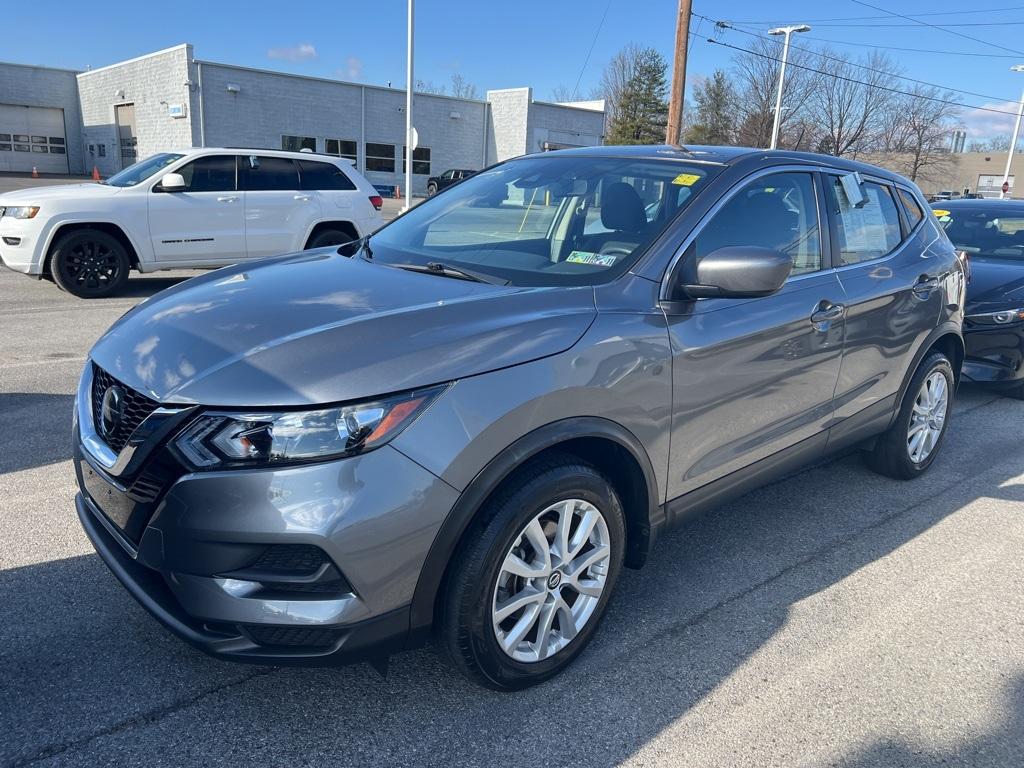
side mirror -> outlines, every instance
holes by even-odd
[[[788,255],[776,250],[750,246],[729,246],[714,251],[704,256],[697,264],[697,284],[681,286],[689,298],[753,298],[771,295],[782,287],[792,270],[792,260]]]
[[[181,174],[171,172],[164,175],[156,189],[165,192],[182,192],[186,190],[186,184]]]

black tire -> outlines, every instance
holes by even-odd
[[[1017,399],[1024,400],[1024,381],[1008,388],[1003,389],[1000,393],[1005,396]]]
[[[876,472],[900,480],[909,480],[920,476],[928,469],[941,449],[948,432],[949,417],[952,411],[954,388],[954,375],[951,363],[943,353],[936,351],[926,356],[911,379],[898,414],[890,428],[877,438],[875,446],[866,456],[868,465]],[[947,397],[940,433],[931,450],[919,461],[913,461],[908,448],[912,414],[925,382],[937,371],[945,378]]]
[[[114,295],[122,291],[127,284],[130,267],[130,261],[127,251],[118,239],[103,231],[92,229],[79,229],[60,236],[50,251],[49,270],[53,280],[62,290],[81,298],[99,298]]]
[[[470,679],[488,688],[503,691],[519,690],[542,682],[559,673],[582,652],[599,625],[621,568],[625,545],[625,519],[621,503],[614,488],[597,470],[573,456],[561,455],[525,464],[482,508],[452,566],[446,582],[437,629],[441,643],[457,668]],[[492,608],[506,555],[516,544],[524,527],[553,503],[570,499],[580,499],[596,507],[607,526],[610,555],[607,561],[604,587],[589,618],[564,647],[541,661],[521,662],[513,658],[500,647],[492,621]],[[553,588],[568,601],[576,599],[567,582]]]
[[[428,197],[432,196],[436,194],[438,190],[436,185],[432,184],[428,184],[427,189],[427,195]]]
[[[324,229],[311,238],[307,245],[307,249],[317,248],[343,244],[351,241],[355,238],[349,233],[342,230],[334,229]]]

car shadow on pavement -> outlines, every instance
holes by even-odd
[[[899,483],[871,474],[854,455],[797,474],[686,524],[660,542],[644,571],[625,571],[596,640],[571,668],[551,682],[518,694],[497,694],[468,684],[430,648],[395,656],[385,680],[365,665],[334,669],[250,667],[211,660],[172,637],[134,603],[94,554],[0,571],[0,596],[6,620],[0,623],[0,652],[5,670],[4,699],[18,706],[0,706],[0,763],[17,765],[48,757],[69,764],[101,764],[117,756],[175,754],[175,764],[487,765],[522,764],[609,766],[630,757],[687,714],[738,671],[784,627],[796,605],[896,551],[983,495],[1024,503],[1024,486],[1006,483],[1020,474],[1024,448],[1009,438],[998,460],[971,449],[974,430],[962,429],[959,447],[941,454],[929,482]],[[894,739],[854,755],[851,765],[909,765],[912,747]],[[998,410],[975,419],[978,430],[1000,424]],[[1015,713],[1020,714],[1018,683]]]
[[[71,424],[74,396],[62,394],[28,393],[0,393],[0,443],[6,448],[0,452],[0,475],[49,464],[70,458],[72,451]]]
[[[174,276],[143,274],[132,274],[125,288],[115,298],[148,298],[164,290],[175,286],[197,275],[191,274],[184,276]]]

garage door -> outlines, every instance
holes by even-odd
[[[29,107],[16,105],[0,104],[0,171],[31,172],[34,166],[41,173],[68,173],[67,149],[63,110],[58,108]]]

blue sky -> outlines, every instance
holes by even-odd
[[[264,68],[378,84],[405,84],[405,3],[401,0],[342,0],[281,3],[179,0],[173,4],[111,1],[99,5],[77,2],[49,3],[43,17],[32,4],[10,3],[4,10],[2,60],[81,69],[100,66],[183,42],[193,43],[198,58]],[[532,85],[537,98],[549,98],[554,87],[579,85],[583,96],[598,82],[603,65],[620,47],[632,42],[654,46],[669,58],[673,46],[676,0],[515,0],[418,0],[416,78],[442,84],[457,72],[480,89]],[[961,55],[889,51],[907,76],[982,95],[962,94],[960,101],[1012,112],[1024,84],[1024,75],[1009,72],[1010,65],[1024,62],[1024,2],[1015,5],[1011,0],[978,0],[977,6],[951,0],[870,0],[871,4],[904,14],[954,12],[950,15],[921,17],[934,24],[973,24],[997,21],[1000,25],[960,27],[956,30],[984,41],[977,42],[924,26],[833,26],[837,24],[911,24],[896,17],[828,22],[839,17],[886,16],[853,0],[811,1],[799,0],[694,0],[694,13],[745,23],[747,29],[766,29],[770,23],[810,22],[815,29],[793,40],[811,48],[839,40],[855,45],[830,45],[851,55],[866,52],[865,44],[969,53]],[[699,40],[692,42],[689,75],[696,77],[728,65],[732,50]],[[1012,116],[966,110],[964,114],[971,136],[988,136],[1012,130]],[[732,30],[720,39],[738,46],[749,45],[751,37]],[[713,26],[696,19],[692,29],[707,37]],[[1019,58],[998,46],[1022,52]]]

